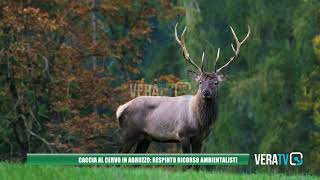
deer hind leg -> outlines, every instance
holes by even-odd
[[[136,143],[136,141],[127,141],[129,142],[124,142],[122,146],[119,150],[118,152],[121,153],[129,153],[132,148]]]
[[[188,138],[184,138],[181,140],[181,144],[183,153],[191,153],[191,148],[190,139]],[[187,170],[192,168],[192,165],[189,165],[185,166],[184,170]]]
[[[146,140],[145,139],[143,140],[142,141],[138,143],[136,148],[135,153],[146,153],[149,146],[151,142],[152,141]]]

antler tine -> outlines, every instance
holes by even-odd
[[[215,64],[218,62],[220,53],[220,48],[218,48],[217,55],[216,54]]]
[[[216,66],[219,59],[220,53],[220,49],[219,47],[217,52],[215,61],[214,66],[214,71],[215,73]]]
[[[202,54],[201,65],[201,69],[203,72],[203,67],[204,57],[205,53],[204,55],[204,50]]]
[[[251,32],[250,27],[251,26],[247,25],[248,28],[248,32],[246,36],[241,42],[241,44],[245,42],[248,38]]]
[[[177,33],[177,29],[178,23],[176,23],[175,28],[175,38],[177,42],[181,45],[181,41],[180,41]]]
[[[181,38],[184,43],[184,35],[187,29],[187,27],[186,25],[182,33]]]
[[[230,28],[235,39],[237,44],[237,48],[236,51],[234,47],[232,43],[231,46],[233,50],[237,57],[238,53],[239,55],[240,50],[240,46],[246,41],[250,34],[250,27],[248,24],[248,32],[245,38],[240,42],[239,42],[238,38],[233,29],[231,25]]]
[[[178,23],[176,23],[175,28],[175,38],[177,42],[178,42],[181,47],[182,48],[184,57],[186,61],[192,65],[201,73],[203,72],[201,68],[197,65],[196,64],[191,58],[188,52],[186,47],[185,46],[185,42],[184,35],[187,29],[187,27],[185,27],[181,35],[181,36],[180,40],[178,36],[177,29]]]
[[[236,51],[233,45],[233,43],[231,43],[231,46],[235,54],[237,55],[238,49],[240,43],[237,36],[234,31],[231,25],[230,27],[231,31],[236,42],[237,48],[237,49]]]
[[[230,25],[230,28],[236,43],[236,47],[235,49],[233,45],[231,42],[231,46],[233,51],[235,55],[231,57],[229,61],[224,65],[217,70],[216,72],[218,72],[222,70],[222,69],[226,67],[239,55],[241,46],[248,38],[250,34],[250,27],[248,24],[248,32],[245,38],[241,41],[239,41],[237,36],[232,27]]]

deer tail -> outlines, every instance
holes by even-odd
[[[123,114],[127,107],[129,106],[130,102],[127,103],[122,105],[118,107],[117,111],[116,112],[116,117],[118,120],[121,127],[122,127],[123,123]]]

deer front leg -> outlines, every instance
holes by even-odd
[[[138,142],[135,152],[136,153],[146,153],[149,146],[151,142],[152,141],[147,140],[143,140],[140,142]]]
[[[202,143],[202,141],[198,140],[196,140],[191,143],[192,149],[192,153],[201,153]]]
[[[181,141],[181,142],[183,153],[190,153],[191,151],[190,139],[188,138],[183,138]]]
[[[192,153],[201,153],[202,143],[202,141],[200,140],[195,140],[197,141],[193,141],[191,144],[192,148]],[[195,170],[199,170],[200,168],[200,166],[198,165],[194,165],[196,166],[193,166]]]

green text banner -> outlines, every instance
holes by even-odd
[[[249,154],[243,154],[245,153],[241,154],[27,154],[27,163],[34,165],[248,165],[249,158]]]

